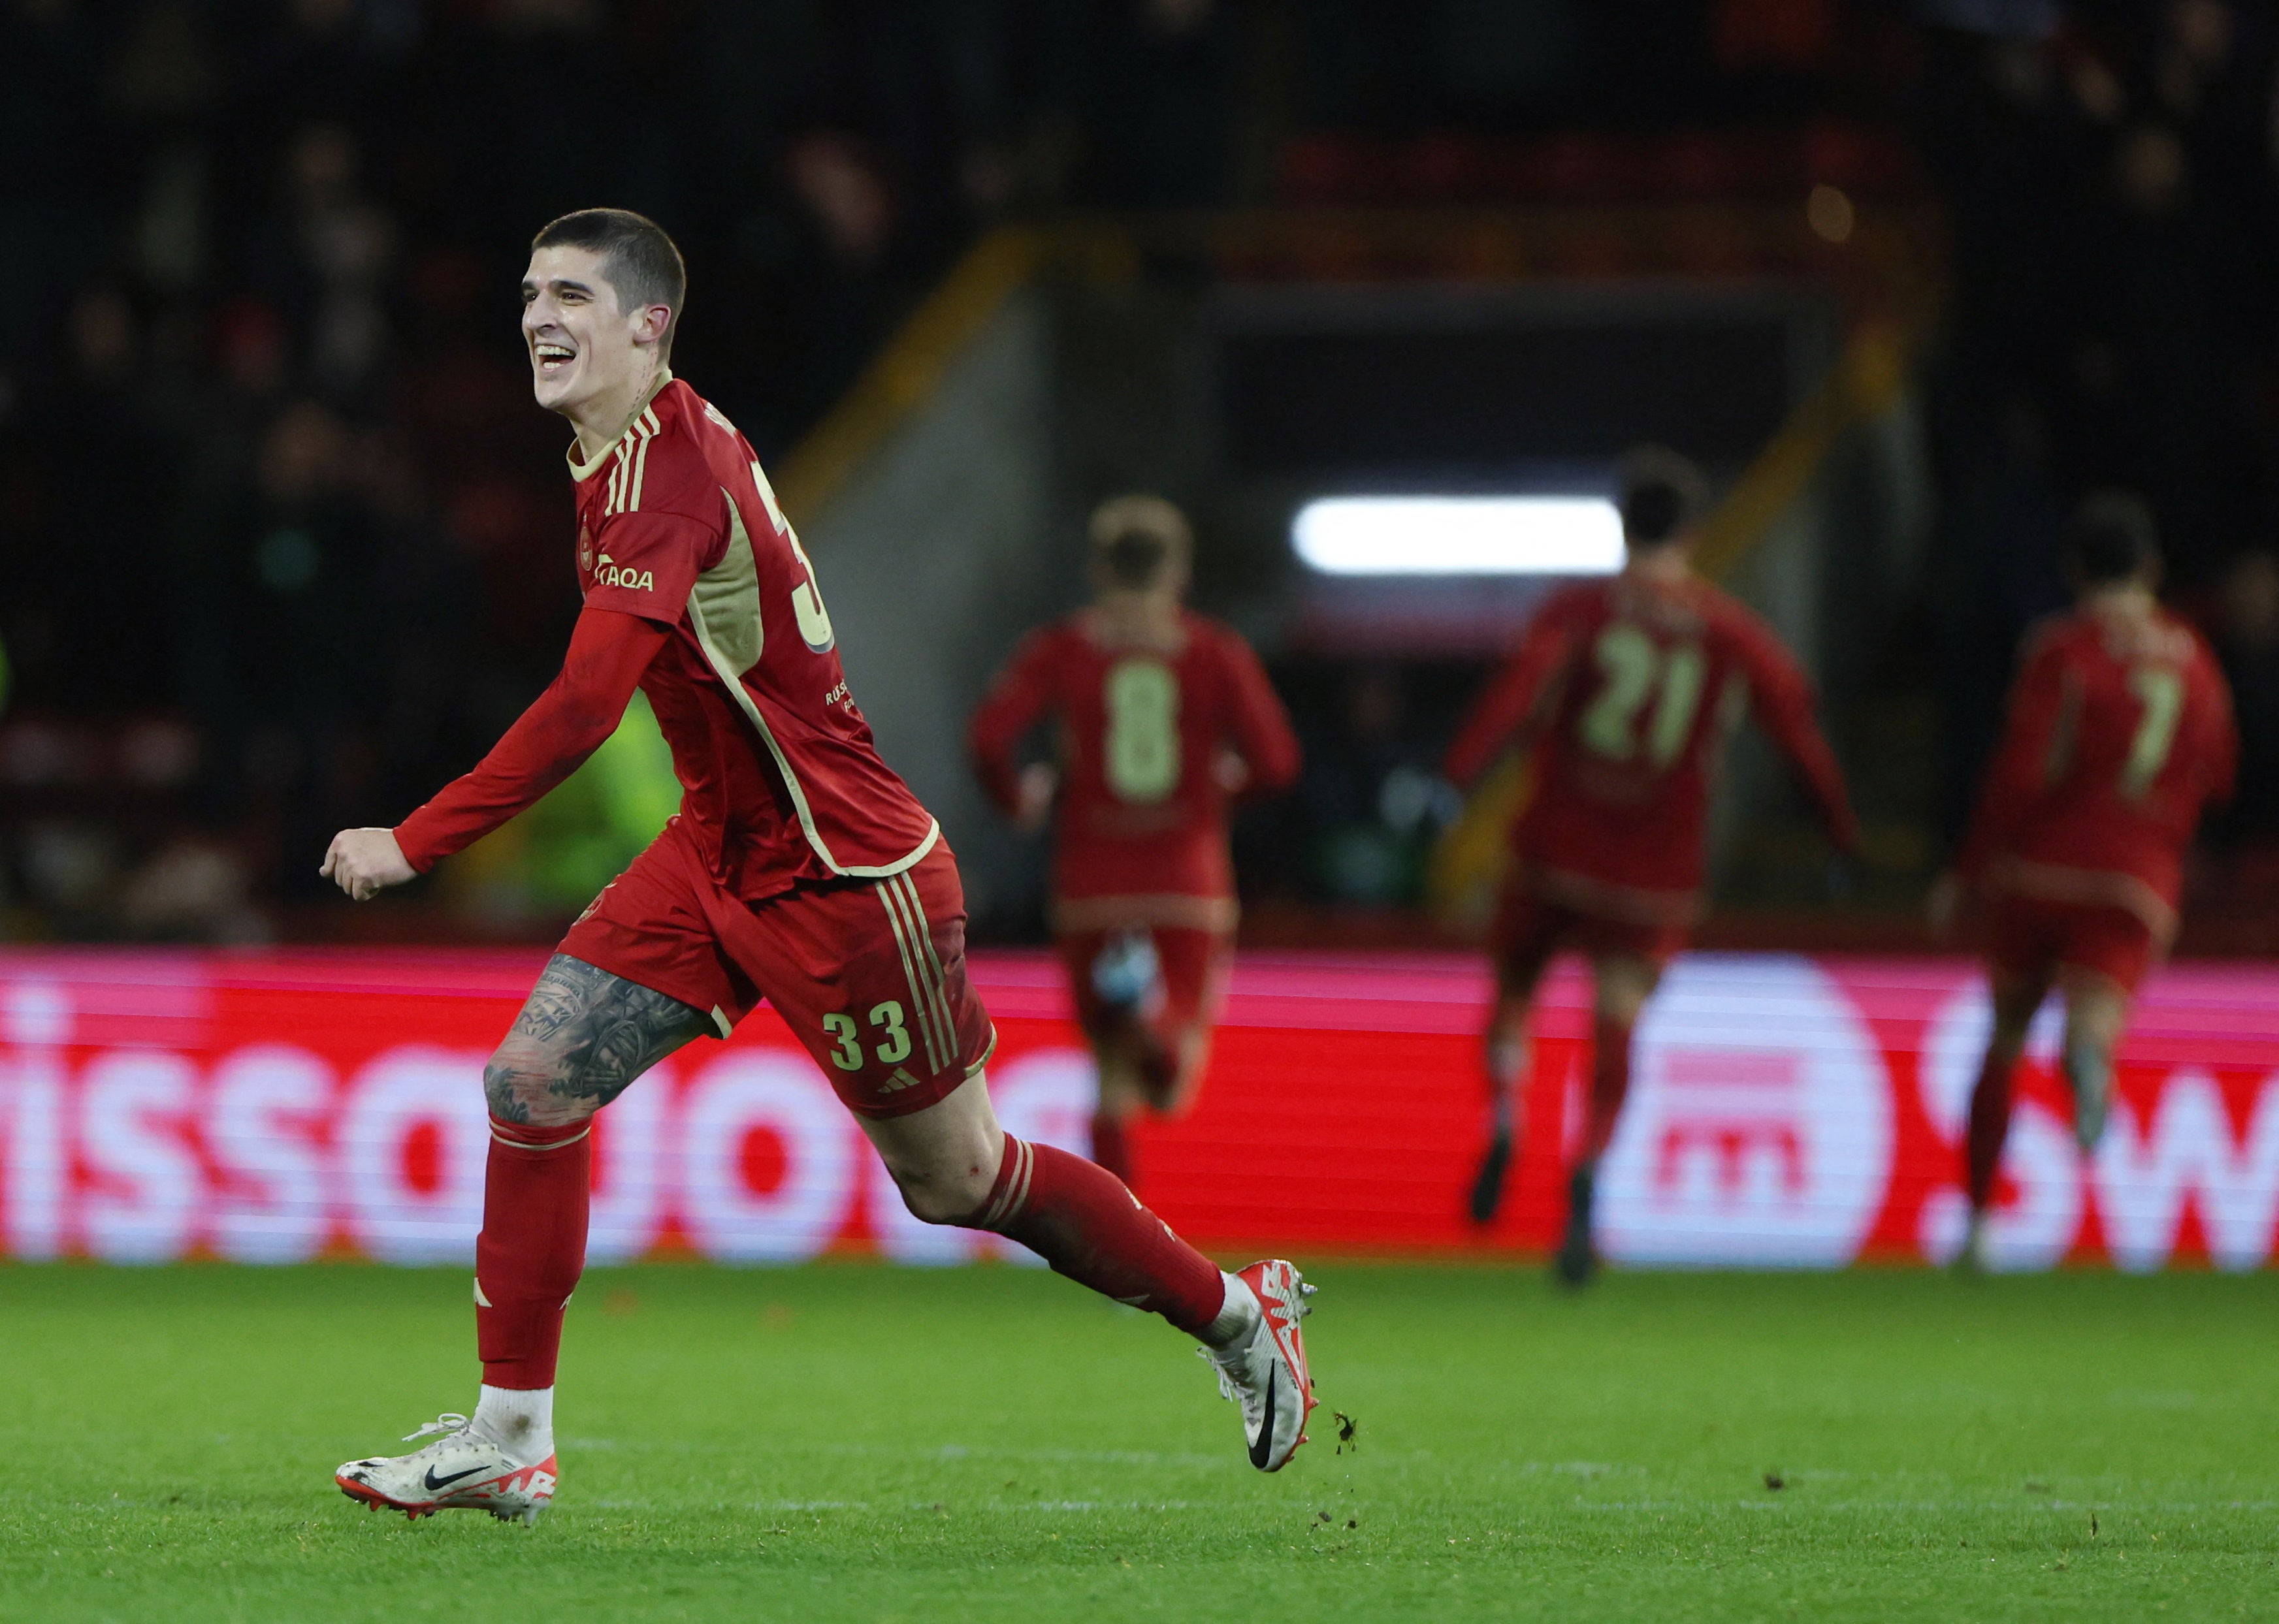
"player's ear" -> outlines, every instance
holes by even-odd
[[[650,304],[637,311],[634,333],[635,342],[642,344],[663,344],[670,335],[675,313],[670,306],[660,304]]]

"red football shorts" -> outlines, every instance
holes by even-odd
[[[1164,1002],[1151,1023],[1158,1033],[1174,1042],[1186,1032],[1214,1024],[1224,1002],[1233,945],[1232,932],[1190,927],[1142,926],[1153,940],[1159,963]],[[1111,938],[1125,932],[1100,930],[1060,932],[1055,941],[1069,979],[1080,1027],[1095,1043],[1104,1038],[1112,1027],[1111,1015],[1093,987],[1093,965]]]
[[[995,1043],[994,1028],[969,983],[964,957],[966,915],[958,871],[945,841],[902,874],[883,880],[845,879],[746,903],[718,886],[675,820],[593,903],[560,943],[558,951],[711,1014],[723,1036],[764,998],[777,1010],[851,1111],[875,1118],[909,1114],[936,1103],[982,1068]]]
[[[1506,884],[1490,938],[1500,978],[1508,983],[1531,978],[1560,948],[1570,948],[1591,957],[1631,957],[1661,967],[1684,949],[1688,933],[1683,924],[1651,924],[1612,918],[1543,897],[1531,886],[1523,869]]]
[[[2068,970],[2091,972],[2133,993],[2160,952],[2152,931],[2139,915],[2119,907],[2060,901],[2005,892],[1992,898],[1988,908],[1987,958],[1998,975],[2016,982],[2046,982]]]

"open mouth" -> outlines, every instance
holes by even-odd
[[[541,376],[556,376],[574,360],[575,353],[571,348],[556,343],[541,341],[533,347],[533,359]]]

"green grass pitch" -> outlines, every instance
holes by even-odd
[[[1308,1449],[1270,1479],[1244,1463],[1235,1414],[1174,1333],[1041,1273],[1003,1268],[931,1272],[840,1263],[779,1272],[663,1267],[592,1273],[572,1306],[560,1405],[563,1498],[535,1529],[458,1513],[415,1524],[360,1510],[333,1490],[329,1469],[474,1398],[465,1272],[0,1268],[1,1620],[563,1620],[2169,1619],[2279,1616],[2279,1278],[2078,1275],[1970,1282],[1904,1272],[1758,1276],[1616,1274],[1583,1299],[1555,1295],[1532,1270],[1325,1266],[1309,1337],[1323,1398]],[[1332,1408],[1359,1423],[1340,1454]]]

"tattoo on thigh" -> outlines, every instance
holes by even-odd
[[[486,1092],[492,1114],[507,1122],[542,1124],[577,1120],[609,1103],[658,1061],[712,1028],[710,1015],[692,1007],[570,956],[557,954],[550,960],[507,1038],[486,1070]]]

